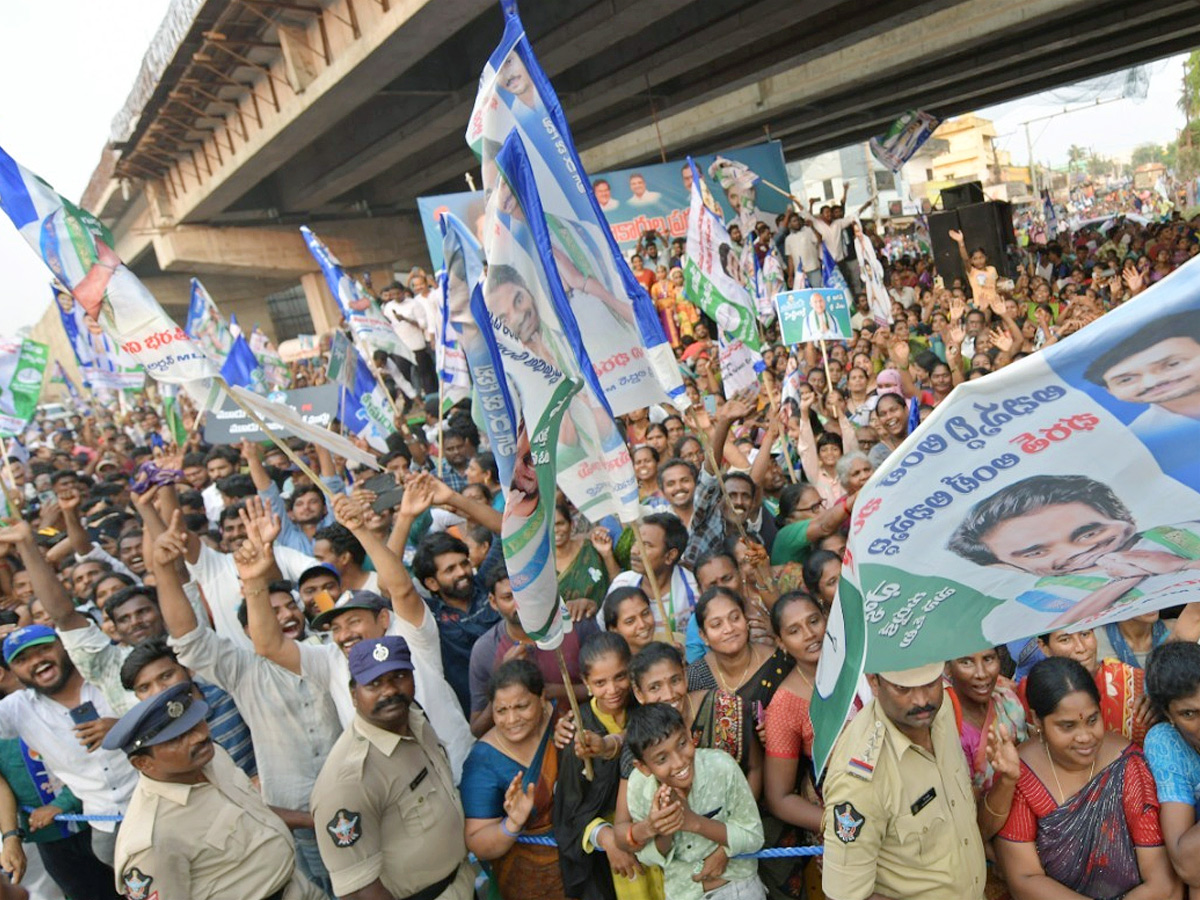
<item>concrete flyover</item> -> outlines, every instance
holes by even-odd
[[[418,195],[465,188],[464,173],[478,170],[462,139],[481,67],[502,33],[497,0],[175,0],[176,28],[160,36],[83,199],[114,228],[120,252],[173,309],[186,301],[186,278],[198,273],[221,303],[259,312],[262,296],[302,282],[316,329],[330,328],[337,316],[296,229],[309,222],[351,267],[386,273],[425,261],[415,202]],[[915,107],[947,116],[1179,51],[1200,43],[1200,2],[1177,0],[687,0],[526,0],[522,12],[529,37],[558,91],[587,167],[598,170],[778,138],[793,159],[879,134],[900,112]]]

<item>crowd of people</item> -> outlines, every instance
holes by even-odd
[[[644,513],[636,525],[586,521],[560,492],[553,526],[560,596],[574,624],[557,653],[539,649],[522,627],[500,542],[503,503],[496,463],[464,402],[443,412],[435,400],[436,285],[421,271],[383,291],[386,312],[417,361],[375,358],[402,411],[379,464],[401,491],[368,489],[368,473],[304,441],[209,446],[190,412],[186,443],[177,446],[152,391],[121,412],[99,402],[52,423],[39,414],[5,465],[9,515],[0,531],[0,867],[40,898],[433,898],[748,900],[752,898],[1169,898],[1200,891],[1195,804],[1200,790],[1200,615],[1191,605],[1085,631],[1062,630],[911,670],[869,674],[873,696],[843,730],[821,779],[815,778],[810,704],[855,499],[872,474],[951,390],[1065,339],[1196,255],[1200,224],[1174,219],[1145,226],[1121,219],[1022,248],[1020,269],[1010,273],[957,232],[965,275],[951,278],[865,227],[885,263],[892,322],[879,321],[856,290],[852,341],[791,347],[767,340],[759,391],[724,396],[715,326],[683,292],[682,249],[644,241],[631,267],[659,305],[693,404],[686,411],[655,405],[621,418]],[[755,237],[781,254],[788,283],[820,284],[822,241],[854,289],[862,283],[849,242],[856,219],[835,206],[787,215]],[[292,365],[293,387],[323,381],[320,363]],[[809,848],[808,855],[754,856],[762,848]]]

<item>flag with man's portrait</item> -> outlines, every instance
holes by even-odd
[[[1057,343],[982,378],[960,384],[883,462],[865,486],[848,485],[854,503],[838,595],[829,619],[811,713],[817,737],[813,761],[822,766],[863,672],[899,671],[1005,644],[1016,658],[1035,635],[1097,627],[1195,600],[1200,590],[1200,470],[1194,450],[1200,441],[1200,262],[1193,260],[1139,295]]]
[[[566,117],[551,84],[538,63],[513,2],[504,3],[505,32],[482,72],[478,94],[466,133],[466,141],[481,161],[484,191],[490,195],[498,179],[495,158],[511,131],[521,135],[550,234],[563,292],[567,297],[602,386],[601,402],[616,416],[668,399],[679,409],[689,405],[677,364],[652,300],[622,257],[573,144]]]
[[[142,282],[123,264],[114,249],[115,241],[107,228],[94,216],[57,194],[51,187],[0,149],[0,208],[82,309],[85,326],[102,331],[158,381],[185,385],[199,402],[206,405],[211,401],[211,379],[219,373],[199,345],[170,319]]]

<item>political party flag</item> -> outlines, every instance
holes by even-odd
[[[357,281],[348,275],[335,255],[307,226],[301,226],[300,230],[309,249],[321,268],[331,292],[351,330],[356,343],[363,347],[368,355],[376,349],[381,349],[415,363],[414,352],[405,345],[384,316],[378,304]]]
[[[469,291],[466,287],[464,250],[460,243],[453,241],[449,249],[456,254],[456,258],[444,256],[445,265],[438,275],[442,302],[439,339],[436,345],[435,361],[442,386],[442,401],[444,409],[453,406],[471,393],[471,379],[466,357],[460,338],[461,323],[455,320],[456,315],[461,317],[462,310],[452,308],[451,289],[459,293],[455,300],[469,302]],[[459,272],[452,281],[450,269],[458,266]]]
[[[250,346],[263,369],[265,382],[272,389],[284,389],[290,384],[291,376],[287,365],[283,360],[272,341],[259,327],[255,325],[248,340]]]
[[[903,114],[893,123],[885,134],[871,139],[869,145],[872,153],[879,162],[894,172],[898,171],[932,135],[941,123],[939,118],[918,110],[909,110]]]
[[[163,420],[176,445],[181,448],[186,444],[188,436],[188,430],[183,420],[178,393],[178,386],[164,385],[161,391],[163,406]]]
[[[868,302],[869,310],[875,322],[881,325],[891,325],[893,320],[891,309],[891,300],[884,281],[884,269],[868,236],[864,232],[861,223],[856,217],[853,222],[854,246]]]
[[[223,362],[230,351],[233,341],[233,336],[213,300],[201,282],[196,278],[192,278],[190,284],[191,288],[187,322],[184,327],[187,334],[198,341],[210,358],[219,364]]]
[[[1051,238],[1056,237],[1059,231],[1057,217],[1051,193],[1049,189],[1043,189],[1042,193],[1043,205],[1043,211],[1047,232]]]
[[[327,382],[352,390],[356,381],[356,363],[358,355],[349,339],[341,330],[334,332],[331,339],[326,375]]]
[[[497,465],[500,485],[507,485],[511,481],[516,449],[514,406],[503,369],[496,366],[488,343],[474,315],[473,296],[479,291],[482,304],[483,251],[470,229],[453,214],[443,213],[438,220],[443,236],[443,255],[446,275],[443,291],[450,313],[449,318],[472,378],[472,414],[479,427],[488,434]]]
[[[391,404],[367,362],[354,345],[347,341],[348,352],[343,371],[338,373],[341,378],[348,379],[347,389],[339,393],[339,418],[348,432],[367,441],[370,446],[381,452],[387,452],[387,437],[395,431]]]
[[[753,243],[755,228],[758,222],[762,221],[770,225],[772,216],[757,210],[756,186],[762,179],[744,163],[718,155],[707,169],[709,177],[714,178],[725,192],[730,205],[736,214],[726,223],[728,228],[736,223],[741,231],[742,239],[747,245]]]
[[[723,338],[719,341],[719,362],[721,370],[723,391],[726,397],[730,398],[739,393],[750,391],[757,393],[760,384],[759,376],[765,369],[765,363],[760,353],[746,346],[741,340],[727,341]]]
[[[144,369],[116,346],[109,336],[102,331],[99,323],[87,318],[81,305],[60,285],[52,284],[51,288],[60,316],[60,322],[79,366],[84,386],[93,389],[140,389],[144,384],[145,376]]]
[[[718,155],[710,165],[708,169],[709,177],[714,178],[727,194],[732,190],[736,192],[745,192],[753,188],[761,179],[746,164]]]
[[[556,446],[559,484],[575,506],[593,522],[610,514],[627,523],[638,517],[637,486],[629,451],[606,405],[597,366],[584,348],[578,325],[572,320],[573,311],[555,271],[556,260],[549,231],[521,136],[513,130],[494,160],[499,176],[488,205],[484,246],[488,267],[485,300],[493,318],[503,322],[526,348],[526,352],[572,381],[583,381],[587,387],[570,401],[561,437]]]
[[[497,380],[501,389],[492,395],[498,400],[483,418],[492,445],[510,449],[501,482],[505,500],[501,537],[520,624],[545,649],[553,649],[562,641],[563,625],[554,557],[553,526],[557,479],[564,443],[580,445],[580,436],[562,433],[569,405],[581,392],[584,383],[561,370],[541,328],[553,313],[545,287],[550,273],[538,270],[538,259],[519,244],[509,226],[511,197],[498,188],[489,199],[485,229],[488,270],[481,289],[472,290],[471,307],[480,348],[488,360],[476,379]],[[531,317],[515,317],[513,301],[522,295],[527,298]],[[572,496],[564,479],[563,489]]]
[[[265,385],[262,369],[257,359],[243,336],[239,334],[233,340],[230,351],[220,371],[220,375],[228,384],[247,388],[258,393],[265,393]]]
[[[1200,586],[1200,471],[1194,450],[1200,440],[1200,391],[1192,371],[1200,360],[1200,264],[1194,261],[1068,338],[983,378],[961,384],[881,465],[855,501],[839,589],[820,662],[812,716],[818,740],[814,760],[823,764],[857,673],[897,670],[957,657],[1004,643],[1017,650],[1032,636],[1066,628],[1091,628],[1192,600]]]
[[[41,391],[48,358],[48,346],[28,339],[2,337],[0,341],[0,435],[13,436],[21,434],[33,416]]]
[[[737,277],[740,273],[740,262],[724,224],[704,203],[700,187],[702,176],[690,157],[688,162],[693,174],[692,195],[688,224],[688,236],[683,267],[687,299],[698,306],[716,322],[722,337],[730,342],[740,340],[748,347],[759,350],[760,342],[751,299]]]
[[[36,250],[58,281],[68,289],[82,309],[87,328],[96,325],[158,381],[185,385],[195,392],[198,401],[207,405],[210,400],[210,381],[218,372],[201,347],[170,319],[139,279],[121,261],[113,249],[113,237],[100,221],[53,191],[49,186],[0,149],[0,206],[29,244]]]
[[[526,36],[514,2],[504,3],[505,32],[481,74],[479,90],[466,133],[466,141],[482,162],[483,190],[491,192],[498,176],[493,160],[510,133],[515,130],[523,140],[559,266],[557,275],[573,309],[591,360],[595,360],[606,406],[617,416],[668,398],[680,410],[689,405],[679,369],[652,300],[623,259],[578,156],[562,107]]]
[[[849,287],[837,263],[825,243],[821,240],[820,247],[822,258],[822,271],[823,281],[826,288],[841,290],[848,298],[850,294]]]
[[[68,374],[60,361],[55,361],[55,372],[53,380],[61,382],[65,387],[69,396],[76,407],[81,409],[86,408],[86,404],[78,388]]]
[[[785,272],[774,247],[770,247],[760,262],[754,243],[748,241],[743,256],[743,271],[753,271],[753,278],[749,285],[752,293],[758,318],[764,325],[770,324],[776,313],[774,299],[779,292],[785,289]]]

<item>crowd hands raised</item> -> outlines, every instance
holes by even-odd
[[[183,446],[174,445],[152,395],[122,414],[101,406],[32,428],[6,479],[10,514],[0,529],[0,778],[0,866],[39,897],[450,898],[649,898],[866,897],[1169,898],[1200,891],[1194,802],[1200,775],[1200,615],[1190,606],[1084,632],[1061,631],[919,669],[868,675],[874,696],[845,727],[820,782],[813,777],[810,703],[855,498],[874,470],[956,386],[1041,350],[1134,296],[1197,248],[1194,224],[1178,222],[1077,233],[1025,248],[1019,277],[1009,282],[960,234],[967,282],[940,280],[927,257],[899,253],[867,229],[885,262],[893,322],[875,321],[859,293],[850,342],[765,348],[760,390],[724,398],[713,324],[693,309],[674,339],[692,406],[647,408],[622,420],[644,509],[638,525],[586,521],[559,493],[553,532],[560,593],[574,624],[557,654],[539,649],[522,629],[499,542],[503,506],[496,466],[464,404],[445,412],[399,390],[398,429],[379,461],[402,491],[389,491],[321,448],[287,439],[322,482],[317,485],[275,445],[207,446],[195,421]],[[807,265],[794,234],[842,240],[833,208],[757,236],[797,250],[787,278]],[[824,849],[823,856],[751,857],[763,847]],[[320,362],[293,367],[293,387],[322,381]],[[405,383],[428,389],[420,364],[398,372]],[[837,253],[852,289],[860,275]],[[396,387],[387,358],[375,362]]]

